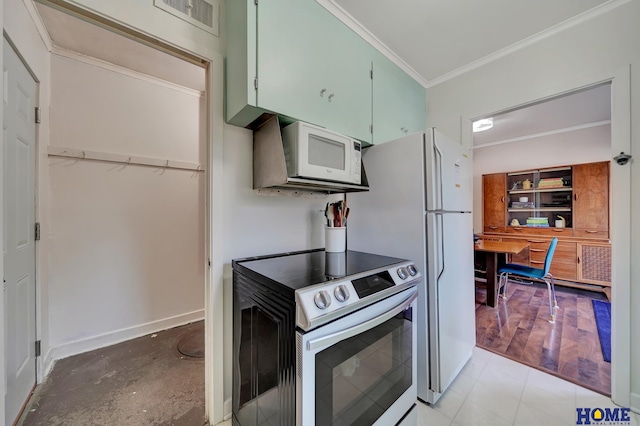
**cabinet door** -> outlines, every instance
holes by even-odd
[[[495,174],[483,175],[483,218],[484,232],[505,232],[505,205],[506,183],[506,178],[504,173],[499,173]]]
[[[326,101],[325,105],[327,113],[324,126],[328,128],[366,142],[372,142],[372,136],[370,128],[372,121],[372,91],[370,73],[372,54],[374,50],[369,44],[340,21],[332,15],[323,38],[329,50],[323,61],[327,61],[328,73],[325,77],[327,91],[324,97]]]
[[[375,51],[373,63],[373,143],[378,144],[426,129],[426,89],[417,82],[391,61],[379,52]]]
[[[574,199],[573,214],[574,232],[576,236],[600,238],[608,238],[609,224],[609,162],[600,162],[573,166],[573,183]]]
[[[371,141],[369,126],[371,122],[371,84],[369,76],[370,57],[366,42],[314,0],[270,0],[258,3],[257,41],[257,65],[258,87],[257,104],[261,108],[294,118],[316,124],[364,141]]]
[[[600,244],[598,243],[579,243],[577,248],[578,254],[578,280],[584,282],[609,286],[611,285],[611,245],[607,243]]]

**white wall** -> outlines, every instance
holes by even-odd
[[[640,110],[640,1],[613,2],[614,8],[603,14],[551,35],[494,61],[427,90],[427,123],[437,127],[446,134],[457,135],[470,147],[471,126],[469,119],[491,114],[613,78],[612,91],[612,157],[616,151],[631,149],[636,156],[640,150],[640,115],[630,112]],[[640,312],[630,307],[640,305],[640,265],[630,260],[640,258],[640,231],[635,220],[631,222],[631,211],[635,217],[640,209],[640,168],[633,162],[624,167],[614,164],[612,168],[613,202],[612,234],[614,266],[613,271],[613,373],[612,386],[618,402],[640,412],[640,326]]]
[[[51,197],[49,317],[53,360],[204,317],[204,232],[205,174],[189,171],[56,158],[49,158]],[[52,55],[51,124],[51,146],[206,164],[205,136],[202,132],[201,113],[204,103],[201,93],[114,71],[58,55]]]
[[[224,341],[225,355],[224,377],[225,400],[228,404],[231,397],[232,385],[232,279],[231,259],[324,247],[323,212],[326,202],[340,197],[336,195],[318,199],[275,197],[255,194],[252,188],[252,156],[253,136],[250,130],[228,125],[224,126],[224,164],[225,244],[224,297],[225,337]]]
[[[508,172],[538,168],[550,167],[610,160],[611,138],[611,125],[602,125],[594,127],[497,145],[476,148],[473,152],[474,200],[473,210],[474,222],[474,233],[482,232],[483,199],[482,175],[491,173]]]
[[[81,8],[152,37],[159,39],[170,45],[176,46],[183,50],[204,58],[211,59],[215,58],[215,52],[221,52],[224,47],[221,39],[153,5],[154,0],[137,1],[125,0],[63,0],[71,5]],[[224,16],[224,12],[221,7],[219,16]],[[223,27],[223,19],[221,23]]]

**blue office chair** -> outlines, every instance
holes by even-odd
[[[558,242],[558,238],[553,238],[549,246],[544,263],[544,268],[534,268],[518,264],[506,264],[498,269],[499,277],[499,286],[498,293],[503,288],[502,298],[506,299],[508,279],[510,274],[532,279],[544,281],[547,285],[549,298],[550,314],[549,323],[555,323],[555,311],[558,307],[555,293],[554,280],[553,276],[549,272],[551,263]]]

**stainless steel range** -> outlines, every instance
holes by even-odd
[[[233,379],[233,421],[235,425],[372,425],[415,424],[416,380],[416,329],[414,321],[417,285],[424,278],[411,261],[354,251],[338,254],[313,249],[308,251],[234,260],[233,341],[234,366]]]

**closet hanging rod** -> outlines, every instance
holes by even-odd
[[[194,163],[170,160],[166,160],[154,158],[121,154],[117,154],[60,147],[48,146],[48,157],[68,158],[78,160],[86,160],[106,162],[127,165],[136,165],[169,169],[186,170],[198,172],[203,172],[204,168],[199,163]]]

